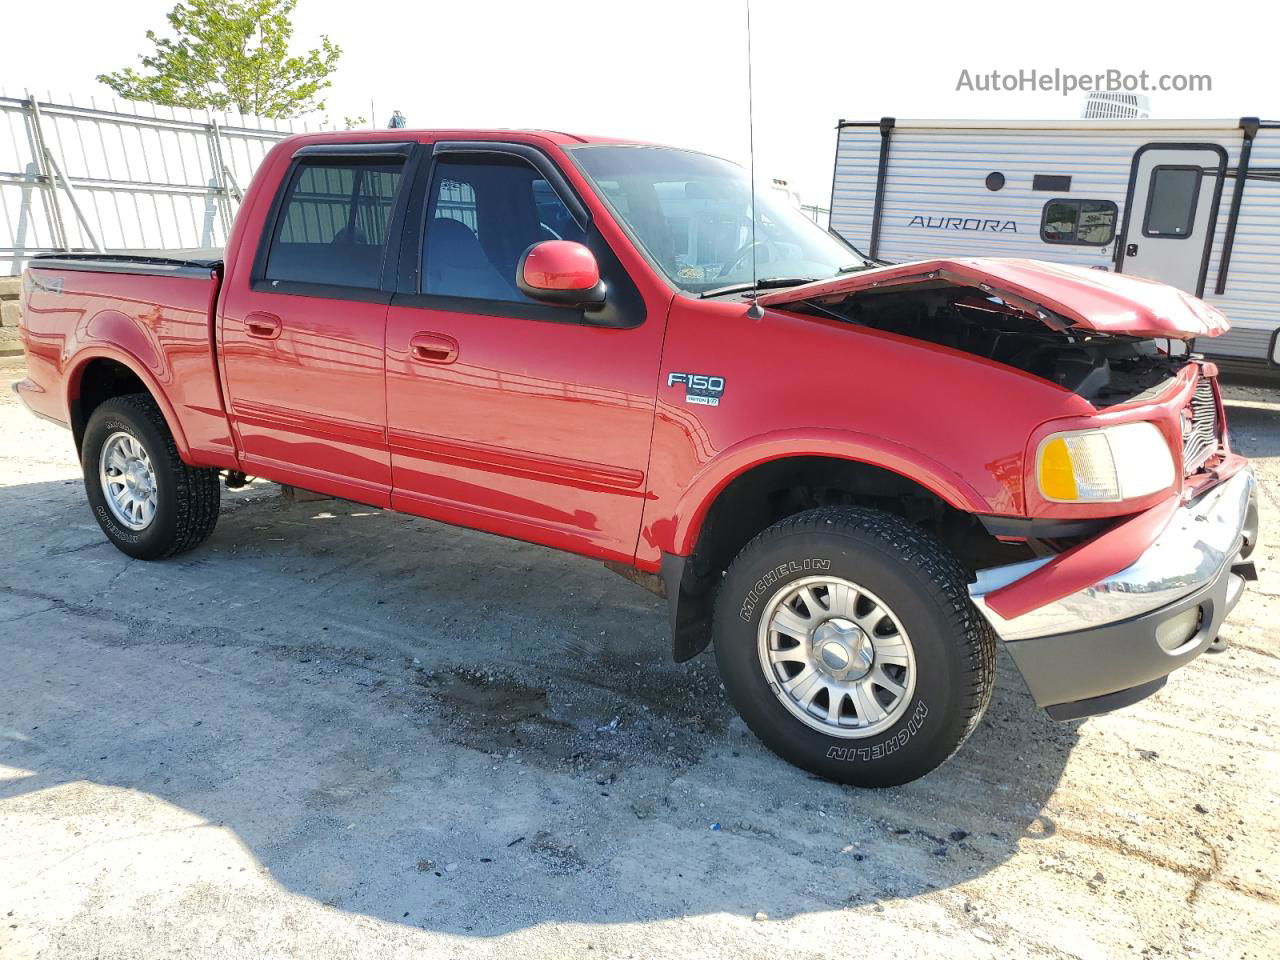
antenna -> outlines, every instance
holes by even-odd
[[[750,0],[744,0],[746,12],[748,93],[749,166],[750,186],[751,240],[751,255],[752,285],[751,304],[746,315],[754,320],[761,319],[765,314],[758,302],[758,280],[756,230],[756,190],[754,158],[754,126]]]

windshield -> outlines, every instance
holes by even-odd
[[[741,167],[718,158],[671,147],[593,146],[572,148],[571,154],[650,258],[677,287],[691,294],[752,283],[752,227],[750,177]],[[805,216],[782,192],[768,189],[756,191],[755,254],[759,280],[817,280],[866,266],[855,252]]]

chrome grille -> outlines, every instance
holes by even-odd
[[[1219,447],[1219,428],[1217,402],[1212,378],[1201,378],[1185,411],[1183,419],[1184,471],[1188,474],[1193,472]]]

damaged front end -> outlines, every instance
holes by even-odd
[[[1186,364],[1186,357],[1166,342],[1075,329],[1061,324],[1053,324],[974,289],[942,286],[930,289],[893,289],[857,297],[836,307],[814,304],[815,309],[837,314],[843,320],[957,350],[1029,373],[1073,392],[1099,407],[1140,399],[1144,394],[1157,392]]]
[[[763,295],[760,303],[819,315],[954,349],[1020,370],[1071,390],[1100,408],[1158,395],[1187,363],[1187,340],[1224,333],[1228,322],[1216,309],[1171,287],[1138,278],[1026,260],[940,260],[877,269]]]
[[[1024,457],[1025,516],[980,518],[996,541],[1025,546],[1028,559],[977,570],[970,596],[1017,663],[1036,702],[1056,719],[1073,719],[1128,705],[1160,688],[1168,674],[1209,647],[1254,572],[1251,559],[1258,533],[1256,482],[1246,461],[1230,451],[1214,366],[1189,355],[1189,340],[1226,332],[1227,318],[1208,305],[1169,286],[1131,277],[1022,260],[945,260],[883,268],[762,296],[760,301],[956,350],[1046,380],[1087,400],[1095,412],[1042,422],[1031,429]]]
[[[1170,510],[1161,505],[1118,524],[1098,536],[1062,554],[980,571],[970,591],[973,601],[1001,639],[1020,670],[1037,704],[1058,720],[1073,719],[1127,706],[1160,688],[1168,674],[1198,656],[1214,639],[1256,572],[1250,558],[1256,546],[1258,523],[1256,482],[1248,466],[1235,457],[1235,474]]]

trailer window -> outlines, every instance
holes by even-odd
[[[1114,236],[1118,212],[1117,206],[1112,200],[1054,199],[1045,204],[1042,215],[1041,238],[1045,243],[1102,246],[1111,242]]]
[[[345,286],[368,289],[377,288],[393,206],[404,161],[371,160],[365,161],[303,161],[296,166],[277,221],[267,258],[265,277],[270,280]]]
[[[1194,166],[1169,166],[1156,166],[1152,171],[1143,228],[1143,236],[1181,239],[1191,235],[1194,223],[1202,174],[1201,168]]]

